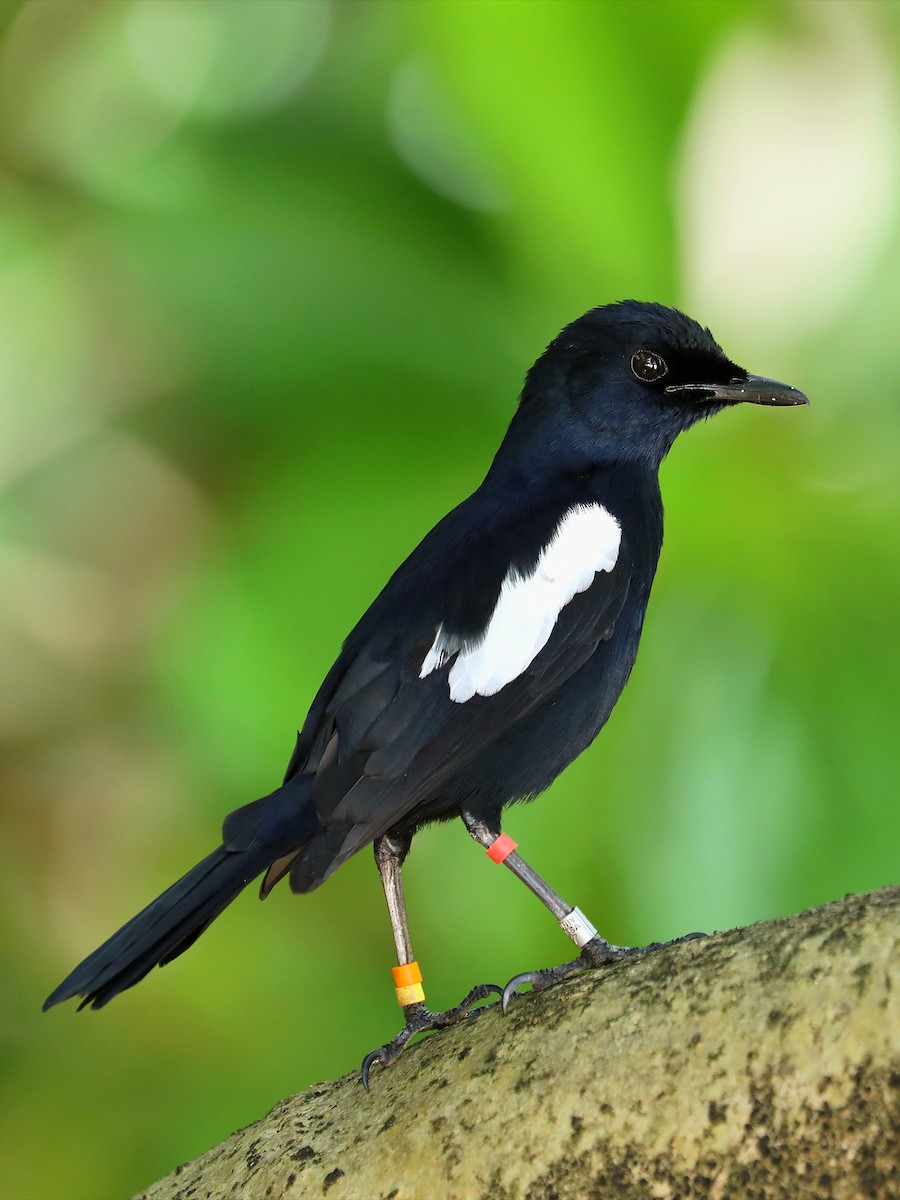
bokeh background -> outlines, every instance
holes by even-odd
[[[103,1200],[130,1194],[315,1080],[345,1073],[396,1030],[390,930],[371,856],[362,853],[321,891],[298,900],[282,885],[261,908],[250,888],[185,957],[99,1013],[39,1012],[40,1000],[79,959],[215,844],[222,815],[277,784],[308,702],[346,632],[402,557],[443,513],[478,484],[512,412],[524,370],[562,325],[595,304],[627,296],[677,303],[708,324],[737,362],[801,386],[814,400],[808,411],[736,410],[690,433],[663,468],[668,537],[638,668],[605,733],[543,800],[507,820],[530,861],[620,943],[755,921],[898,880],[900,452],[900,6],[876,2],[474,0],[31,0],[0,5],[0,787],[3,968],[0,974],[0,1192],[6,1200]],[[569,945],[539,906],[471,844],[460,826],[420,835],[406,872],[413,936],[433,1003],[450,1006],[474,983],[562,960]]]

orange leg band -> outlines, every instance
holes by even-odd
[[[517,843],[506,834],[500,834],[486,850],[488,857],[498,864],[502,864],[505,860],[517,847]]]
[[[423,978],[419,965],[415,960],[411,962],[394,967],[392,971],[394,982],[397,987],[412,985],[421,983]]]

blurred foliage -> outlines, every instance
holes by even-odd
[[[97,1200],[129,1194],[314,1080],[346,1072],[396,1030],[390,930],[369,854],[358,855],[326,888],[299,900],[280,887],[261,910],[250,888],[189,954],[99,1014],[39,1013],[40,1000],[78,959],[212,847],[223,814],[274,786],[313,693],[345,634],[391,571],[438,517],[479,482],[510,416],[525,368],[562,325],[592,305],[628,295],[680,304],[711,326],[738,362],[802,386],[814,400],[808,412],[736,411],[689,435],[664,467],[668,534],[640,662],[608,729],[544,799],[507,819],[529,860],[620,943],[752,921],[898,880],[897,606],[900,593],[900,425],[897,6],[890,3],[512,0],[33,0],[0,6],[0,714],[3,864],[1,1194],[11,1200]],[[420,835],[407,869],[413,938],[435,1004],[454,1004],[472,984],[563,959],[568,947],[546,915],[505,873],[487,869],[460,826]]]

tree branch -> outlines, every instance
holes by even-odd
[[[208,1198],[287,1200],[326,1196],[328,1200],[545,1200],[630,1200],[752,1197],[756,1200],[874,1200],[900,1196],[900,1007],[892,982],[900,963],[900,888],[895,887],[720,935],[580,977],[548,992],[515,1000],[506,1019],[494,1008],[414,1047],[390,1070],[373,1072],[371,1094],[365,1095],[355,1074],[311,1089],[276,1106],[269,1115],[149,1188],[141,1200]]]

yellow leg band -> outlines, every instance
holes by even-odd
[[[402,1007],[406,1007],[412,1004],[424,1001],[424,990],[421,983],[415,983],[402,986],[396,987],[396,993],[398,1004]]]

